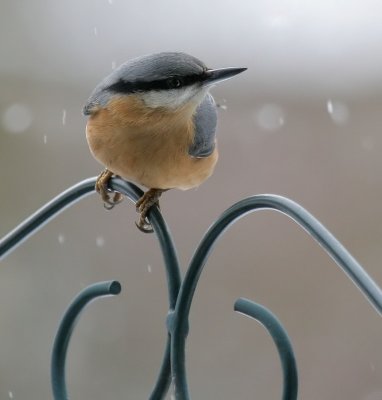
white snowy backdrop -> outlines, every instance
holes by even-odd
[[[86,120],[81,115],[81,107],[97,82],[125,59],[150,52],[177,50],[195,55],[212,67],[247,66],[247,72],[212,91],[222,107],[219,114],[219,164],[213,177],[197,190],[188,192],[170,191],[163,196],[162,209],[176,240],[183,271],[202,235],[214,219],[232,203],[250,194],[277,193],[298,201],[320,219],[368,270],[378,283],[382,285],[382,214],[380,210],[382,194],[382,8],[379,1],[194,1],[190,2],[101,0],[91,1],[7,1],[0,4],[0,233],[1,237],[49,199],[79,180],[98,174],[101,169],[88,152],[84,131]],[[235,298],[245,296],[270,307],[284,323],[294,343],[300,374],[300,399],[381,400],[382,352],[381,348],[382,320],[344,275],[307,235],[281,214],[262,212],[241,221],[224,236],[205,269],[193,304],[188,349],[188,365],[191,395],[196,399],[280,399],[281,381],[279,362],[273,344],[260,326],[233,313],[232,308]],[[1,263],[0,279],[0,399],[50,399],[49,374],[50,351],[59,318],[75,294],[85,286],[99,280],[120,279],[124,291],[118,298],[101,301],[88,309],[76,329],[68,359],[68,390],[73,399],[144,398],[149,394],[162,357],[167,301],[162,261],[155,237],[141,234],[133,225],[137,214],[129,201],[107,213],[97,196],[91,196],[60,216]]]

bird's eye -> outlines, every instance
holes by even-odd
[[[181,79],[176,77],[172,77],[168,79],[167,80],[167,84],[168,88],[172,89],[181,87],[182,83]]]

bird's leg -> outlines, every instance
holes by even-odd
[[[136,210],[140,213],[140,217],[138,222],[136,222],[138,229],[145,233],[152,233],[153,231],[151,224],[148,221],[146,217],[148,212],[153,205],[157,205],[159,208],[159,198],[162,193],[166,191],[166,189],[157,189],[153,188],[146,191],[143,195],[136,203]]]
[[[112,192],[108,187],[108,182],[114,174],[106,168],[97,178],[95,186],[95,190],[100,194],[102,199],[104,202],[104,206],[107,210],[111,210],[114,206],[122,201],[123,197],[121,193],[117,192]],[[113,197],[110,196],[111,193],[113,193]]]

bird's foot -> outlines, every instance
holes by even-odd
[[[113,191],[108,188],[108,182],[114,174],[106,168],[98,177],[96,181],[95,188],[96,192],[100,194],[102,199],[104,203],[104,207],[108,210],[111,210],[116,205],[120,203],[124,199],[121,193]]]
[[[161,189],[150,189],[144,193],[142,197],[136,202],[136,209],[140,216],[138,222],[135,223],[138,229],[145,233],[152,233],[153,229],[151,225],[147,219],[147,214],[150,209],[153,205],[157,205],[159,209],[159,198],[165,190]]]

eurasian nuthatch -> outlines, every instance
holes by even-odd
[[[216,106],[213,98],[208,91],[212,85],[232,77],[246,70],[246,68],[209,69],[200,60],[187,54],[176,52],[164,52],[135,58],[123,64],[103,80],[95,89],[88,100],[83,110],[84,114],[89,116],[86,129],[87,140],[93,156],[106,167],[97,180],[96,189],[101,195],[106,207],[111,208],[122,199],[121,193],[114,193],[112,198],[107,185],[109,180],[114,174],[150,188],[136,204],[140,217],[137,227],[146,232],[153,231],[146,218],[149,208],[158,202],[161,193],[172,188],[186,190],[198,186],[212,174],[218,158],[215,135],[217,119]]]

